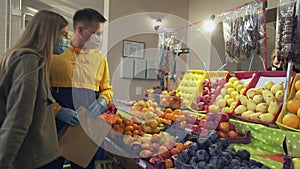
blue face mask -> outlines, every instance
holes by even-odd
[[[53,54],[57,55],[61,54],[66,51],[70,44],[70,40],[63,38],[61,39],[60,39],[59,43],[54,49]]]

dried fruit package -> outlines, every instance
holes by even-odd
[[[278,8],[276,35],[276,45],[275,43],[277,55],[285,61],[289,61],[291,60],[295,63],[300,63],[300,41],[299,36],[300,30],[299,32],[300,27],[299,22],[299,11],[297,5],[299,6],[300,5],[296,3],[296,0],[280,0],[280,4]]]
[[[241,60],[247,59],[251,57],[253,53],[257,55],[261,55],[261,46],[263,42],[264,33],[263,22],[263,2],[255,2],[250,4],[249,4],[242,7],[238,10],[233,11],[226,14],[226,18],[223,22],[223,29],[225,45],[225,54],[233,61],[238,62]]]

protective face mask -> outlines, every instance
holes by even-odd
[[[61,39],[60,39],[59,43],[54,49],[53,53],[57,55],[58,55],[66,51],[70,44],[70,40],[63,38]]]
[[[85,42],[84,48],[99,50],[101,50],[102,46],[102,33],[100,34],[92,34],[88,40],[88,41]]]

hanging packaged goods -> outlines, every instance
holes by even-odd
[[[296,0],[280,0],[280,5],[278,8],[276,38],[276,49],[277,55],[285,61],[289,61],[291,60],[295,63],[300,63],[300,50],[299,29],[299,20],[298,16],[299,14],[299,10],[297,6]]]
[[[263,45],[264,31],[263,22],[263,2],[255,2],[254,3],[248,4],[234,11],[226,13],[226,18],[223,22],[223,29],[225,45],[225,52],[228,57],[232,60],[237,62],[241,60],[250,58],[252,56],[252,52],[257,55],[261,55],[261,45]]]

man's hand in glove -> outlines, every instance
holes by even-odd
[[[92,117],[96,118],[97,117],[98,117],[103,113],[105,112],[107,104],[105,99],[101,97],[97,99],[93,102],[92,103],[88,108],[90,110]]]
[[[78,113],[73,110],[68,108],[64,108],[64,107],[59,110],[57,116],[56,114],[56,118],[68,124],[68,125],[75,126],[79,124],[80,122],[79,118],[77,114]]]

